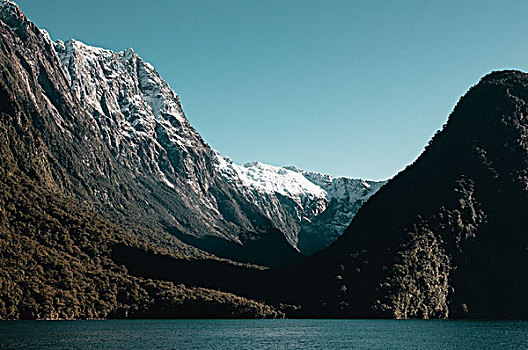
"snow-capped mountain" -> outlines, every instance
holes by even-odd
[[[143,61],[131,50],[116,52],[89,46],[73,40],[54,43],[48,34],[29,21],[13,1],[0,0],[0,21],[4,55],[10,63],[2,68],[3,80],[16,94],[16,103],[27,112],[50,155],[39,154],[28,160],[17,160],[22,164],[43,163],[37,170],[31,170],[32,177],[39,177],[51,189],[97,211],[117,224],[156,244],[161,244],[172,253],[187,257],[205,257],[204,251],[233,260],[275,266],[298,260],[300,256],[271,221],[253,204],[244,199],[237,190],[218,175],[213,164],[213,152],[186,119],[177,95],[150,65]],[[269,254],[269,247],[274,247],[274,254]]]
[[[289,243],[303,253],[309,255],[328,246],[342,234],[364,202],[383,185],[386,181],[368,181],[359,179],[337,178],[322,173],[303,171],[293,166],[285,167],[279,167],[257,162],[253,162],[242,165],[235,164],[231,159],[216,152],[216,166],[220,174],[239,189],[246,199],[259,207],[284,233]]]
[[[255,245],[255,253],[247,254],[251,249],[247,247],[260,240],[270,239],[283,248],[281,255],[289,255],[286,240],[262,212],[238,193],[238,189],[219,176],[214,166],[215,153],[190,124],[184,113],[178,96],[149,63],[142,60],[132,49],[116,52],[88,45],[75,40],[54,43],[54,48],[59,57],[76,97],[92,114],[92,127],[109,149],[119,163],[135,178],[148,178],[155,181],[164,194],[163,207],[169,212],[163,219],[168,230],[182,241],[228,258],[255,261],[255,255],[262,256],[261,262],[277,259]],[[159,201],[159,190],[153,189],[154,198],[147,201]]]
[[[205,219],[207,230],[223,234],[214,223],[214,216],[222,211],[218,198],[210,188],[218,179],[217,172],[245,199],[256,206],[280,229],[291,246],[308,255],[329,245],[342,233],[360,207],[382,184],[342,178],[336,179],[323,174],[304,172],[292,167],[276,167],[257,162],[239,166],[211,149],[191,125],[185,116],[178,96],[149,63],[143,61],[132,49],[116,52],[87,45],[74,39],[66,42],[57,41],[54,46],[70,81],[71,87],[81,103],[90,108],[94,117],[93,126],[119,162],[137,176],[145,173],[193,202],[192,207],[199,203]],[[328,210],[334,215],[320,216]]]
[[[27,92],[26,106],[36,114],[36,123],[42,130],[44,142],[55,158],[50,175],[61,190],[123,224],[155,241],[177,240],[176,245],[191,246],[231,259],[276,266],[298,258],[298,251],[311,252],[325,246],[340,234],[341,230],[333,231],[326,226],[316,234],[309,231],[325,218],[328,222],[333,211],[341,226],[351,217],[348,203],[338,210],[329,189],[309,175],[289,168],[276,168],[257,163],[252,166],[232,167],[235,175],[230,176],[227,167],[220,166],[221,157],[215,153],[191,125],[185,115],[178,96],[149,63],[145,62],[131,49],[118,52],[91,46],[75,40],[53,42],[47,32],[38,28],[23,15],[13,1],[0,0],[0,16],[14,34],[5,34],[16,48],[17,72],[23,85],[19,90]],[[316,249],[303,249],[311,239],[307,236],[324,236],[324,244],[316,244]],[[247,186],[250,178],[253,185]]]
[[[210,188],[218,178],[216,171],[248,201],[258,207],[282,232],[292,247],[308,255],[323,248],[335,240],[349,223],[363,202],[380,187],[382,183],[368,183],[360,180],[336,179],[326,175],[299,171],[293,167],[283,168],[263,164],[259,162],[238,166],[225,157],[213,152],[187,120],[178,96],[149,63],[143,61],[132,49],[116,52],[87,45],[74,39],[66,42],[57,41],[54,46],[70,81],[71,86],[77,97],[83,104],[91,109],[94,116],[94,127],[119,161],[136,176],[147,173],[166,186],[206,208],[202,211],[207,223],[213,223],[215,214],[222,212],[218,199]],[[329,208],[335,217],[321,216]],[[214,232],[219,226],[210,224],[207,229]]]
[[[150,64],[140,59],[132,49],[116,52],[86,45],[73,39],[66,42],[57,41],[55,48],[68,75],[73,90],[81,103],[91,108],[94,116],[94,126],[119,160],[134,173],[139,174],[142,167],[173,190],[176,186],[171,181],[175,176],[185,178],[200,199],[211,207],[210,198],[203,196],[211,185],[211,178],[205,175],[212,171],[208,168],[207,159],[208,147],[185,117],[178,96],[160,76]]]

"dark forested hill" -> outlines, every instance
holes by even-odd
[[[488,74],[460,100],[442,131],[438,132],[418,160],[395,177],[366,203],[341,238],[327,250],[313,257],[300,275],[309,276],[293,294],[306,295],[306,313],[348,317],[387,317],[406,318],[461,317],[528,318],[528,282],[525,278],[528,268],[528,74],[516,71],[503,71]]]

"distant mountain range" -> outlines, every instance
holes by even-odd
[[[216,166],[219,173],[231,184],[238,189],[249,202],[253,203],[263,211],[285,235],[289,243],[303,254],[310,255],[330,245],[341,235],[359,209],[385,182],[368,181],[359,179],[337,178],[320,173],[303,171],[293,166],[285,167],[278,167],[256,162],[248,163],[241,166],[236,164],[229,158],[216,153]]]

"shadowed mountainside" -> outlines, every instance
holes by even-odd
[[[525,297],[528,291],[528,283],[524,277],[528,268],[528,74],[516,71],[503,71],[488,74],[460,100],[442,131],[436,134],[417,161],[396,176],[364,205],[343,235],[328,249],[316,255],[295,271],[306,278],[290,292],[292,296],[303,294],[306,314],[345,317],[439,318],[450,317],[503,318],[528,318],[528,304]]]

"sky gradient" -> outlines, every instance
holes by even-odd
[[[493,70],[510,68],[528,71],[527,1],[397,1],[191,0],[185,1],[163,0],[150,1],[118,0],[18,0],[18,4],[30,19],[49,32],[53,40],[74,38],[86,43],[118,51],[131,47],[145,60],[151,63],[180,96],[188,119],[210,145],[239,163],[257,160],[276,165],[295,165],[303,169],[323,172],[338,176],[385,179],[394,175],[417,157],[430,138],[446,121],[458,99],[484,75]]]

